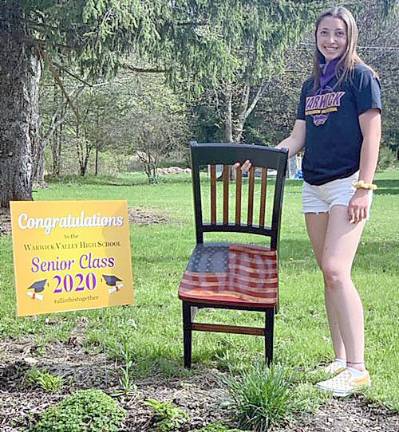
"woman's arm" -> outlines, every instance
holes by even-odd
[[[371,109],[359,115],[359,122],[363,137],[360,159],[359,180],[362,180],[366,183],[372,183],[378,160],[379,147],[381,136],[381,115],[379,109]],[[357,189],[348,206],[348,214],[351,223],[357,223],[368,217],[369,197],[369,191],[365,189]]]
[[[288,157],[292,157],[301,150],[304,146],[305,142],[306,126],[306,121],[297,119],[295,122],[291,135],[279,143],[276,147],[280,149],[284,148],[288,149]],[[250,161],[245,161],[241,168],[244,173],[249,170],[251,166]],[[239,167],[239,163],[235,163],[235,168]]]
[[[288,157],[291,157],[295,155],[303,148],[305,143],[306,129],[306,123],[304,120],[296,119],[291,135],[279,143],[275,148],[286,148],[289,150]]]
[[[376,109],[370,109],[359,116],[359,122],[363,137],[363,140],[360,159],[359,179],[363,180],[367,183],[372,183],[378,160],[379,147],[381,138],[381,117],[380,110]]]

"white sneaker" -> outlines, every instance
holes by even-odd
[[[365,387],[369,387],[371,384],[369,373],[366,371],[359,377],[354,377],[351,372],[347,368],[345,370],[339,373],[331,379],[317,383],[316,387],[321,390],[331,392],[334,396],[343,397],[348,396],[360,390]]]

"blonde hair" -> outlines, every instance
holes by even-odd
[[[320,62],[322,64],[323,56],[317,47],[317,31],[322,20],[326,17],[338,18],[343,21],[346,27],[347,39],[347,45],[345,51],[336,66],[336,74],[338,78],[338,85],[342,83],[345,79],[350,78],[354,69],[357,64],[362,64],[369,68],[376,77],[376,74],[370,67],[366,65],[357,53],[358,29],[355,19],[349,10],[341,6],[339,7],[334,7],[323,12],[317,19],[315,29],[315,37],[316,47],[313,60],[313,67],[312,76],[314,80],[314,88],[317,89],[320,84]]]

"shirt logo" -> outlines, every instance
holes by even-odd
[[[313,118],[313,122],[315,126],[323,125],[327,120],[330,112],[336,112],[341,104],[341,100],[345,92],[341,91],[339,92],[335,92],[330,88],[328,88],[323,90],[325,93],[307,97],[306,100],[305,111],[305,115],[311,115]]]

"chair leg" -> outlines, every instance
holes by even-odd
[[[274,327],[274,317],[275,313],[274,309],[268,309],[265,313],[265,359],[268,366],[270,366],[273,360],[273,349]]]
[[[190,305],[183,301],[182,303],[183,321],[184,346],[184,367],[189,369],[191,368],[192,346],[192,328],[191,309]]]

